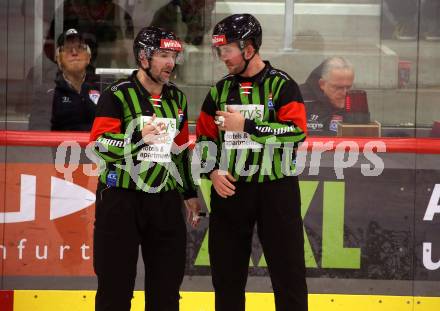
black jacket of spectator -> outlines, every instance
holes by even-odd
[[[338,121],[342,121],[344,112],[343,110],[334,108],[330,102],[328,97],[324,94],[319,85],[319,81],[321,77],[322,65],[320,65],[312,71],[304,84],[300,85],[300,88],[306,109],[307,123],[308,132],[310,136],[332,136],[336,135],[337,128],[336,123]]]
[[[100,95],[100,89],[97,82],[97,76],[90,72],[87,72],[84,83],[82,85],[80,93],[73,89],[64,78],[61,72],[58,72],[55,82],[56,86],[54,90],[52,106],[51,123],[51,130],[56,131],[90,131],[95,117],[96,104]]]

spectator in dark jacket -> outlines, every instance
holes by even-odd
[[[337,128],[336,121],[343,121],[345,98],[348,90],[352,87],[354,79],[354,70],[352,64],[342,57],[330,57],[324,61],[316,68],[311,73],[304,84],[300,85],[300,88],[306,108],[307,118],[307,126],[309,135],[322,136],[331,136],[336,135]]]
[[[57,41],[56,58],[59,70],[56,74],[55,83],[55,88],[50,88],[38,93],[42,96],[34,99],[30,120],[30,130],[75,131],[90,131],[95,115],[96,104],[100,95],[100,89],[97,82],[97,78],[94,73],[94,68],[90,66],[91,52],[89,47],[85,42],[81,34],[74,29],[69,29],[60,36]]]

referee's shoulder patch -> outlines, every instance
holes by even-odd
[[[130,81],[125,79],[124,80],[120,80],[114,83],[110,88],[111,91],[114,92],[118,91],[119,90],[124,87],[126,87],[133,82]]]
[[[281,77],[286,80],[292,80],[292,78],[285,72],[281,70],[273,68],[273,69],[270,70],[269,74],[272,76],[277,76]]]

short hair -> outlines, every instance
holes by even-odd
[[[330,57],[324,60],[322,64],[321,78],[325,80],[327,79],[331,71],[336,69],[349,70],[353,72],[354,72],[354,68],[351,62],[350,62],[342,57],[336,56],[334,57]]]

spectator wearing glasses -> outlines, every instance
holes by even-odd
[[[347,60],[341,57],[330,57],[325,60],[316,68],[311,73],[304,84],[300,85],[300,89],[305,103],[307,116],[307,126],[309,135],[322,136],[332,136],[336,135],[337,127],[337,121],[343,121],[345,100],[348,91],[352,87],[355,75],[353,65]]]
[[[100,96],[100,92],[97,83],[97,79],[93,72],[93,68],[89,66],[91,57],[91,51],[89,47],[85,42],[81,34],[76,29],[69,29],[58,38],[55,58],[59,68],[55,81],[56,86],[54,92],[52,105],[51,126],[51,130],[82,131],[90,131],[94,120],[96,105]]]
[[[37,90],[32,103],[32,108],[29,123],[29,130],[35,130],[72,131],[90,131],[94,120],[96,105],[100,95],[100,89],[97,76],[94,73],[94,67],[90,65],[91,55],[91,51],[89,47],[85,42],[83,36],[75,29],[69,29],[60,35],[57,41],[57,48],[55,54],[58,70],[55,77],[55,87],[46,85],[42,85],[41,89]]]

